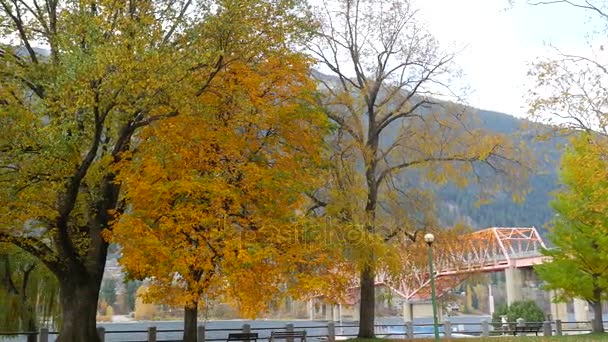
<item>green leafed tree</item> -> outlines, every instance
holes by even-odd
[[[40,326],[49,322],[59,323],[59,305],[58,294],[59,290],[56,278],[44,265],[27,253],[9,244],[0,244],[0,331],[18,331],[35,332],[39,330]],[[27,342],[36,342],[37,335],[28,335]]]
[[[608,282],[608,163],[605,146],[601,146],[600,142],[606,143],[606,139],[591,138],[589,134],[582,134],[571,140],[571,146],[563,157],[561,178],[564,188],[558,192],[552,205],[558,214],[554,220],[550,232],[549,237],[555,247],[544,251],[545,255],[551,257],[552,261],[535,267],[539,275],[547,283],[546,288],[557,290],[563,300],[576,297],[584,299],[593,307],[595,322],[593,332],[603,332],[601,301],[607,298]]]
[[[549,133],[571,135],[573,131],[585,132],[572,139],[572,145],[562,160],[562,183],[566,186],[556,196],[553,206],[559,215],[555,218],[551,232],[551,239],[557,248],[546,252],[554,261],[538,268],[539,273],[548,283],[549,288],[560,289],[564,298],[578,297],[587,300],[594,309],[596,324],[593,331],[604,331],[600,323],[602,315],[600,300],[606,296],[606,238],[607,219],[605,205],[607,197],[606,168],[606,157],[608,153],[608,118],[606,110],[606,100],[608,96],[608,69],[606,65],[606,50],[603,45],[608,19],[606,2],[591,0],[534,1],[533,5],[571,6],[572,10],[587,11],[592,21],[604,26],[588,35],[589,50],[572,52],[565,49],[561,50],[552,58],[539,61],[529,73],[536,81],[530,93],[530,119],[550,124],[553,128]]]

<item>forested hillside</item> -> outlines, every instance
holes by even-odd
[[[528,193],[524,201],[515,202],[511,193],[503,192],[497,193],[490,202],[480,205],[480,194],[479,187],[473,184],[464,189],[450,184],[440,187],[422,180],[417,171],[410,171],[398,177],[402,188],[416,187],[423,183],[427,186],[435,189],[435,193],[438,200],[437,212],[442,224],[448,226],[458,222],[465,222],[476,230],[488,227],[514,227],[533,226],[537,228],[543,233],[548,223],[554,214],[549,204],[552,198],[551,193],[558,187],[558,166],[565,139],[559,138],[541,142],[535,139],[537,133],[542,130],[544,126],[532,125],[526,120],[502,113],[486,110],[476,110],[476,124],[488,130],[511,135],[516,139],[520,139],[531,151],[537,163],[536,168],[530,175],[528,186]],[[386,133],[382,140],[385,144],[394,139],[399,133],[399,127],[395,126]],[[315,72],[315,77],[329,84],[338,85],[338,80],[331,76]],[[421,113],[428,109],[422,108]]]
[[[531,132],[523,141],[532,151],[538,164],[536,169],[529,181],[529,192],[523,203],[515,203],[510,193],[499,193],[492,202],[482,205],[478,205],[479,195],[477,187],[473,186],[463,189],[450,185],[437,189],[437,196],[441,203],[438,213],[443,223],[450,224],[460,221],[465,221],[475,228],[483,228],[495,226],[507,226],[511,227],[524,226],[534,226],[543,230],[554,214],[549,204],[552,198],[551,193],[558,185],[558,164],[564,140],[557,140],[541,142],[535,141]],[[477,113],[481,125],[487,129],[507,134],[529,128],[525,126],[525,121],[506,114],[481,110]]]

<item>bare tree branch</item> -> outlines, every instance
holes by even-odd
[[[41,260],[52,272],[61,272],[61,267],[58,256],[48,245],[38,238],[30,236],[16,236],[9,232],[0,230],[0,242],[10,243],[20,248]]]
[[[608,19],[608,14],[603,11],[598,7],[592,4],[589,0],[585,0],[583,5],[569,0],[555,0],[553,1],[528,2],[529,4],[534,6],[539,5],[561,4],[567,4],[577,8],[580,8],[594,11],[599,14],[606,19]]]

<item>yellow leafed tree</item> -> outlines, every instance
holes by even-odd
[[[555,247],[542,252],[550,258],[550,262],[535,267],[539,277],[545,281],[547,289],[558,290],[562,301],[574,298],[580,298],[587,301],[593,309],[594,317],[591,329],[595,333],[604,333],[602,321],[603,314],[602,303],[608,296],[608,276],[607,259],[608,244],[606,238],[608,234],[608,207],[606,203],[608,196],[608,164],[606,159],[607,139],[598,134],[580,133],[570,139],[570,146],[562,158],[560,180],[564,186],[556,194],[552,206],[557,213],[549,229],[549,238]]]
[[[130,206],[119,198],[121,190],[119,162],[146,141],[139,131],[153,123],[162,130],[166,119],[199,112],[216,75],[224,66],[269,57],[268,63],[281,61],[281,53],[303,37],[304,19],[300,1],[248,0],[172,1],[162,0],[118,2],[110,0],[0,0],[0,128],[0,241],[13,243],[41,260],[59,281],[63,323],[58,338],[59,342],[98,341],[95,322],[97,302],[108,246],[101,233],[113,230],[109,223]],[[267,55],[267,51],[276,52],[275,57]]]
[[[454,64],[454,54],[443,50],[437,41],[417,19],[416,10],[411,1],[327,0],[322,2],[315,12],[319,25],[313,41],[307,44],[308,50],[328,74],[316,74],[322,94],[321,101],[328,117],[337,128],[332,140],[332,172],[326,187],[314,194],[317,205],[326,208],[322,213],[333,217],[366,238],[366,243],[352,246],[351,256],[358,267],[360,290],[360,321],[358,337],[374,338],[375,277],[377,273],[399,257],[392,252],[408,251],[409,240],[416,240],[420,231],[438,229],[432,196],[422,185],[426,182],[440,185],[452,182],[461,187],[478,180],[487,195],[497,191],[511,190],[525,182],[530,167],[525,147],[503,134],[494,134],[475,127],[476,116],[466,106],[454,104],[462,100],[452,81],[460,73]]]

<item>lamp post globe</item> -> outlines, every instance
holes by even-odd
[[[430,233],[428,233],[424,235],[424,241],[428,244],[430,245],[431,244],[434,242],[434,235]]]

